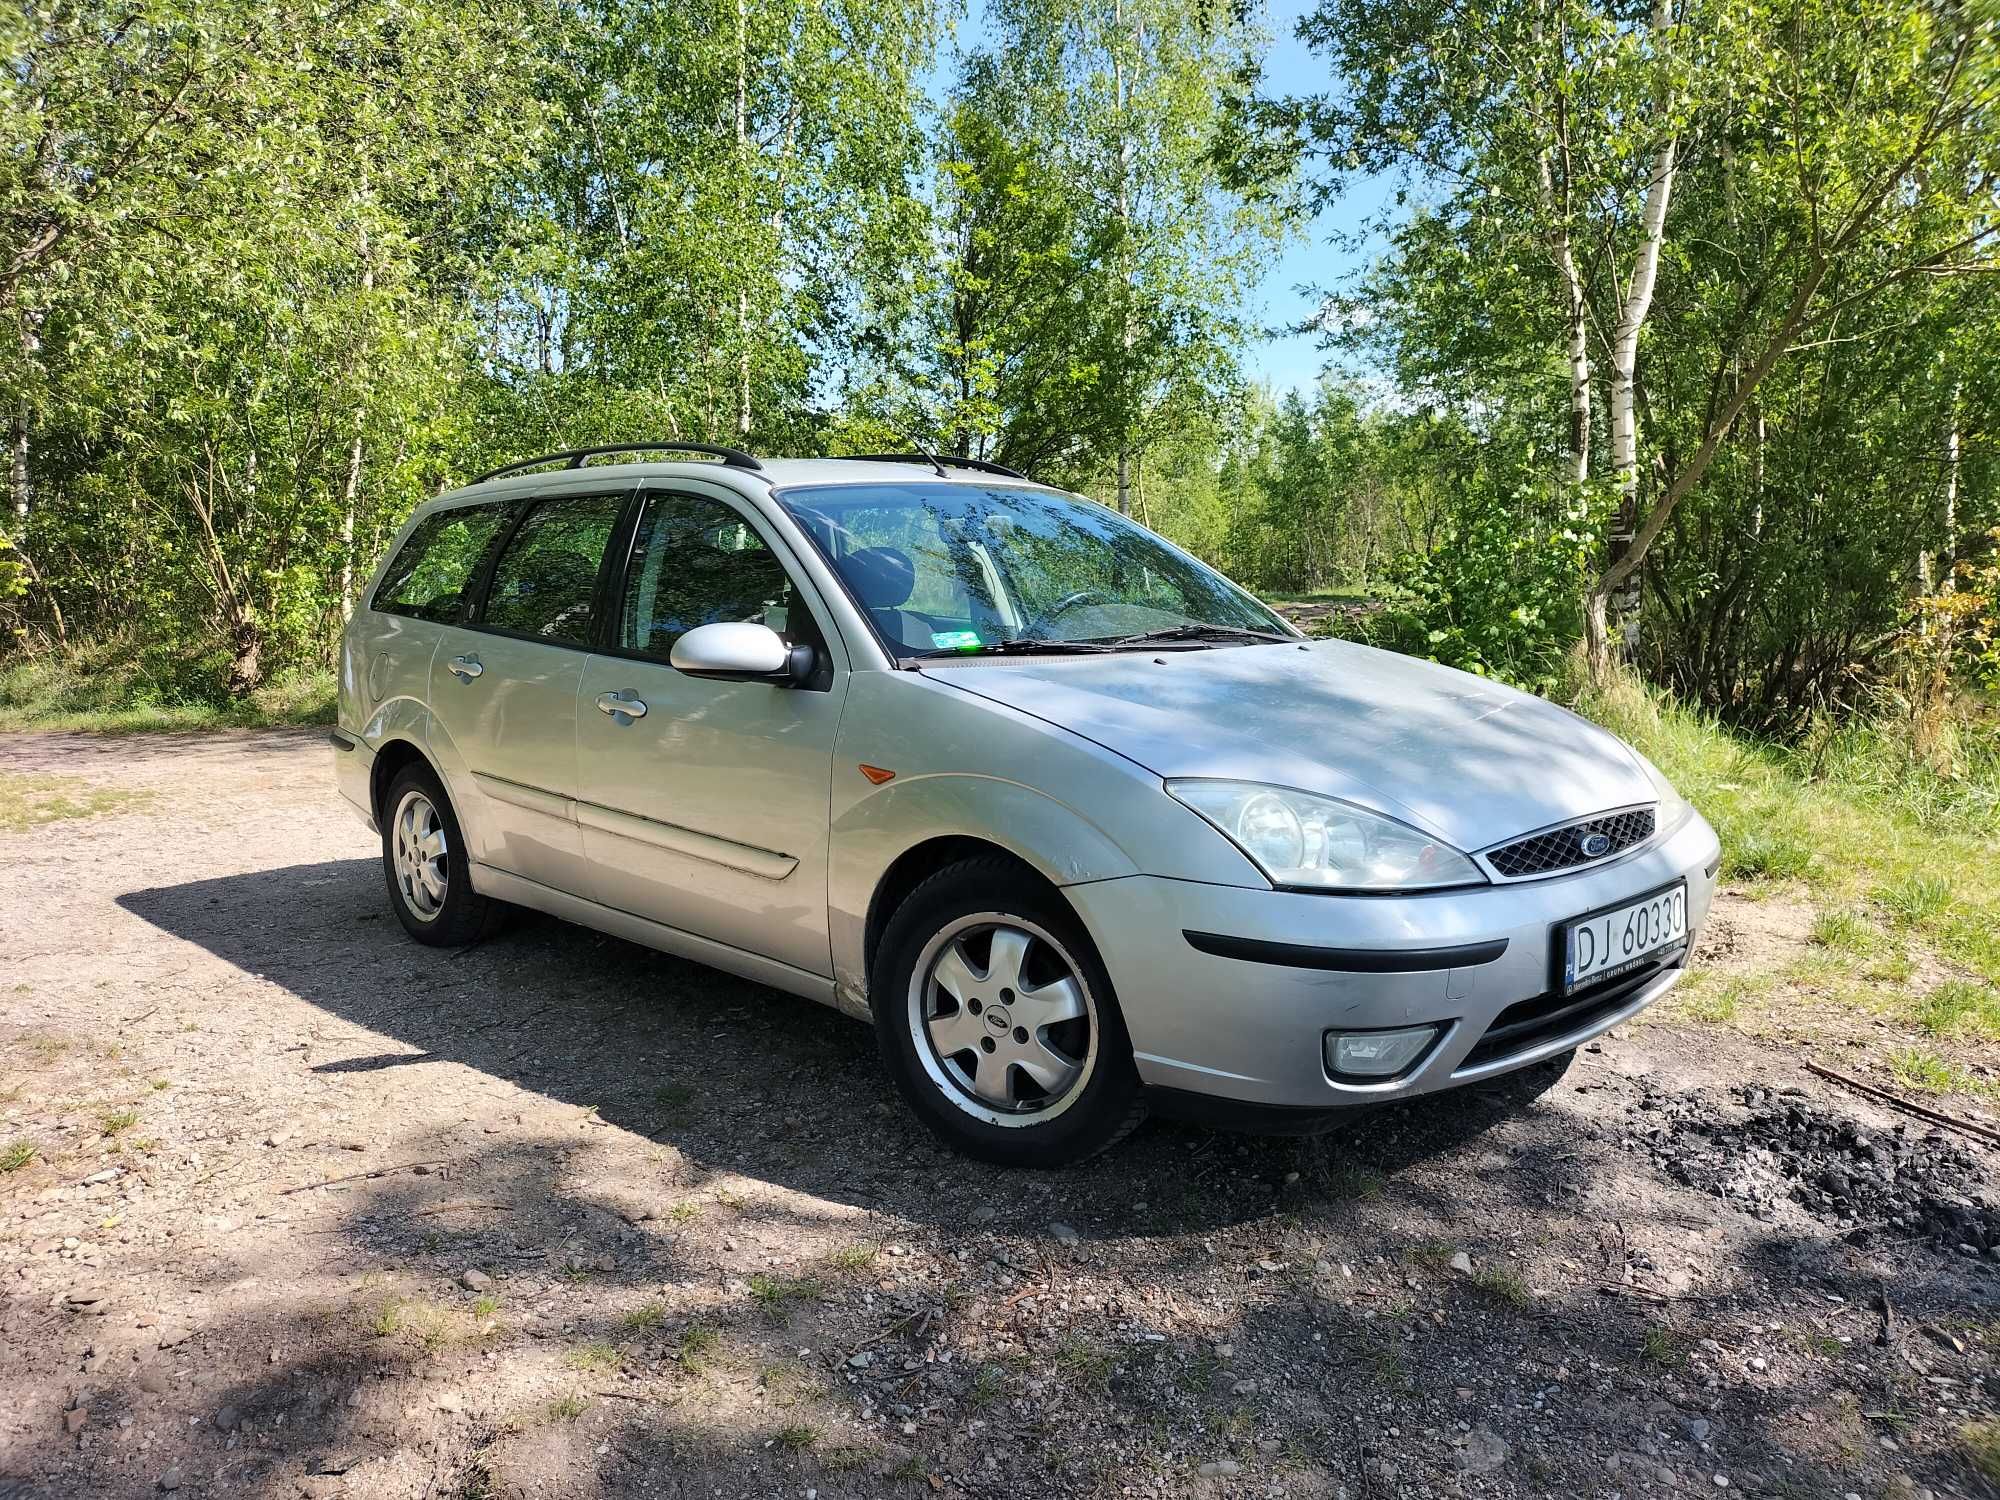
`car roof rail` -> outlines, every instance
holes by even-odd
[[[735,448],[691,442],[642,441],[629,443],[565,450],[515,462],[481,475],[472,482],[478,484],[559,462],[569,469],[581,468],[589,458],[609,454],[652,452],[686,452],[703,454],[719,458],[725,466],[761,472],[765,467],[753,455]]]
[[[989,461],[947,454],[914,453],[902,454],[879,453],[832,455],[837,460],[901,463],[917,463],[966,469],[1008,478],[1026,480],[1028,476],[1016,470]]]

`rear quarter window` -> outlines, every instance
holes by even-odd
[[[442,623],[459,618],[465,595],[505,518],[504,506],[497,504],[457,507],[433,513],[415,526],[393,559],[372,601],[375,610]]]

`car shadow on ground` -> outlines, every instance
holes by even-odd
[[[1292,1188],[1331,1189],[1388,1174],[1473,1138],[1531,1098],[1534,1085],[1502,1081],[1374,1113],[1319,1136],[1255,1138],[1160,1119],[1109,1156],[1069,1172],[1020,1174],[975,1164],[938,1147],[893,1090],[868,1027],[814,1003],[536,913],[515,912],[497,934],[462,950],[428,949],[408,939],[392,918],[377,862],[345,859],[135,891],[117,898],[124,909],[371,1034],[331,1057],[312,1052],[306,1066],[318,1075],[397,1070],[417,1079],[424,1067],[445,1060],[594,1112],[599,1120],[677,1148],[690,1163],[742,1173],[838,1202],[922,1220],[960,1221],[973,1209],[1024,1196],[1045,1201],[1049,1219],[1082,1236],[1207,1228],[1270,1212]]]

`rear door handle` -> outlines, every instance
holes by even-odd
[[[484,669],[477,656],[463,655],[451,659],[447,669],[463,681],[469,682],[483,674]]]
[[[646,716],[649,705],[635,696],[627,697],[614,693],[606,693],[598,696],[595,701],[598,709],[609,715],[623,715],[630,719],[636,719]]]

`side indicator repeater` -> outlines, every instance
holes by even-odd
[[[878,785],[884,784],[894,778],[897,773],[893,770],[863,763],[858,766],[863,776],[873,784]]]

